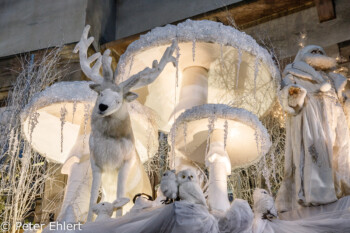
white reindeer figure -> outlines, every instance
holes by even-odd
[[[90,85],[90,88],[98,93],[98,96],[93,110],[91,120],[91,126],[92,130],[89,141],[90,151],[90,158],[93,176],[89,209],[87,221],[92,221],[93,214],[92,209],[93,205],[97,202],[99,189],[102,184],[103,201],[112,202],[116,196],[117,200],[128,196],[132,199],[135,194],[147,191],[151,194],[151,188],[149,180],[135,149],[133,132],[132,131],[130,118],[127,107],[127,103],[136,99],[138,95],[130,91],[152,83],[160,74],[169,61],[176,65],[176,60],[172,55],[176,46],[175,41],[171,46],[167,48],[159,63],[157,60],[153,61],[152,68],[146,68],[118,85],[115,82],[118,71],[113,72],[111,66],[112,59],[109,55],[111,50],[106,50],[103,55],[96,53],[90,57],[87,57],[87,50],[93,41],[93,37],[88,38],[88,33],[91,26],[87,25],[84,30],[80,41],[76,46],[73,52],[79,52],[80,64],[83,71],[94,83]],[[128,193],[126,184],[133,189]],[[95,64],[91,69],[90,64],[96,60]],[[102,64],[102,77],[99,73]]]

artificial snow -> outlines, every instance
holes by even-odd
[[[167,25],[163,27],[159,27],[155,28],[146,34],[145,35],[141,35],[139,40],[137,40],[130,44],[124,54],[120,57],[117,69],[123,80],[128,78],[125,73],[126,66],[138,52],[151,48],[169,44],[172,40],[176,39],[178,43],[185,42],[193,42],[193,49],[195,51],[195,42],[201,42],[216,43],[225,46],[231,46],[251,54],[262,60],[268,67],[273,78],[278,79],[279,75],[279,72],[274,63],[268,51],[260,46],[252,37],[230,26],[226,26],[221,23],[206,20],[194,21],[188,19],[184,22],[177,25]],[[193,58],[194,60],[195,52],[193,51]]]

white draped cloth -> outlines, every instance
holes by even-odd
[[[82,226],[82,229],[75,232],[84,233],[94,233],[98,232],[109,233],[174,233],[219,233],[218,223],[214,216],[209,213],[206,207],[197,204],[193,204],[185,201],[178,201],[171,204],[135,214],[135,213],[126,214],[125,216],[115,219],[111,219],[104,222],[99,222],[87,223]]]
[[[279,215],[279,219],[274,219],[271,221],[259,219],[254,219],[254,223],[256,226],[253,233],[331,233],[341,233],[350,232],[350,196],[346,196],[333,203],[330,204],[312,207],[302,207],[293,211],[289,211]]]
[[[284,179],[276,199],[276,206],[279,211],[285,211],[294,209],[301,205],[306,206],[314,206],[322,204],[332,203],[342,196],[350,194],[350,177],[349,130],[347,126],[346,119],[342,106],[339,100],[338,90],[339,84],[343,76],[317,71],[304,62],[299,61],[287,66],[285,71],[284,86],[281,92],[282,104],[284,99],[288,98],[288,91],[291,86],[303,88],[307,92],[303,105],[300,110],[288,115],[286,126],[285,171]],[[325,83],[329,83],[332,88],[325,92],[320,91],[320,87]],[[281,106],[285,108],[289,108],[289,106]]]

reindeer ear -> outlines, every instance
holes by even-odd
[[[91,90],[95,91],[99,93],[101,90],[102,92],[101,84],[91,84],[89,85],[90,89],[93,89]]]
[[[127,102],[131,102],[137,98],[139,96],[135,93],[131,92],[128,92],[124,94],[124,98]]]
[[[116,200],[113,202],[113,205],[114,209],[120,208],[122,207],[130,201],[130,199],[128,198],[120,198]]]

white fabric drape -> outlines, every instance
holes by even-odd
[[[146,211],[136,214],[128,214],[117,219],[111,219],[105,222],[91,223],[84,224],[81,231],[75,231],[82,233],[94,233],[98,232],[109,233],[157,233],[155,232],[164,233],[218,233],[219,231],[217,221],[208,211],[204,206],[183,201],[179,201],[168,205]]]

